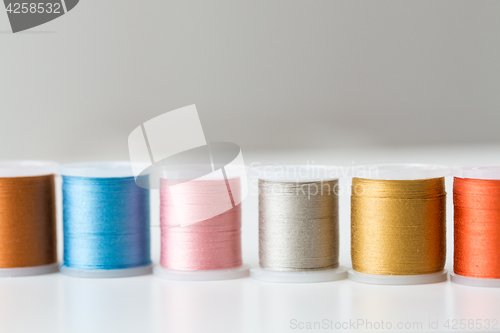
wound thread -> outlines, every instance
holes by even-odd
[[[288,182],[259,179],[259,252],[260,266],[265,269],[276,271],[284,271],[295,272],[324,270],[338,267],[339,247],[338,214],[338,180],[295,182]]]
[[[444,178],[419,179],[415,180],[393,180],[365,179],[354,177],[352,183],[351,210],[351,253],[353,268],[357,272],[382,275],[415,275],[437,273],[444,269],[446,250],[446,195]]]

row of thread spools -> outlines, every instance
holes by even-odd
[[[152,268],[150,254],[150,191],[137,186],[129,164],[124,162],[66,164],[59,167],[56,163],[26,161],[0,162],[0,276],[35,275],[59,271],[57,256],[55,176],[62,174],[64,256],[61,272],[69,276],[102,278],[133,276],[153,273],[158,277],[174,280],[220,280],[249,276],[249,267],[242,264],[241,247],[241,194],[245,177],[229,175],[222,179],[192,179],[176,187],[163,178],[160,193],[161,260],[159,265]],[[271,166],[254,169],[259,189],[259,267],[250,269],[252,278],[273,282],[320,282],[340,280],[347,277],[358,282],[378,284],[419,284],[446,281],[447,273],[444,269],[446,257],[446,202],[445,179],[451,170],[443,166],[415,164],[382,164],[357,166],[351,169],[351,247],[352,269],[348,271],[339,264],[339,177],[343,176],[344,169],[331,166]],[[466,285],[500,287],[500,166],[475,165],[452,168],[454,213],[454,271],[451,275],[452,281]]]

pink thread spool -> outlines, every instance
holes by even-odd
[[[199,281],[233,279],[249,276],[249,267],[242,264],[241,253],[241,209],[242,193],[246,194],[247,189],[245,179],[241,173],[236,170],[225,168],[223,173],[220,169],[200,178],[192,179],[188,176],[188,171],[184,170],[161,180],[160,196],[161,206],[160,212],[161,228],[161,255],[160,266],[154,267],[154,274],[158,277],[170,280]]]

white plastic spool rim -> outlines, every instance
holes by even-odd
[[[500,288],[500,279],[492,279],[484,278],[468,277],[459,275],[453,272],[450,275],[451,281],[458,284],[477,287],[491,287]]]
[[[268,165],[266,166],[260,166],[252,169],[252,174],[256,179],[279,182],[302,182],[325,181],[337,180],[344,175],[345,169],[339,166],[327,165]]]
[[[57,173],[58,168],[58,164],[54,162],[46,161],[17,160],[11,161],[0,161],[0,178],[9,178],[28,177],[32,177],[49,175]]]
[[[401,163],[395,163],[393,164],[373,164],[359,165],[352,167],[352,177],[377,180],[410,180],[429,179],[440,178],[448,176],[450,172],[450,168],[445,166],[425,164]]]
[[[81,162],[64,164],[59,167],[60,174],[64,176],[95,178],[117,178],[134,177],[132,165],[129,161],[103,161],[101,162]]]
[[[36,266],[29,267],[9,268],[4,268],[0,269],[0,277],[11,277],[30,276],[47,274],[54,273],[59,271],[59,265],[57,262],[51,264]]]
[[[249,265],[243,265],[235,268],[215,270],[200,270],[196,271],[192,270],[175,270],[166,268],[160,265],[153,267],[153,273],[156,277],[167,280],[176,281],[211,281],[235,279],[247,277],[249,276]]]
[[[358,272],[351,268],[348,272],[349,278],[350,280],[361,283],[381,285],[413,285],[424,284],[437,283],[447,281],[447,270],[443,270],[439,272],[427,274],[417,275],[387,275],[367,274]]]
[[[120,269],[105,269],[85,270],[72,268],[62,265],[61,268],[61,273],[68,276],[82,278],[117,278],[138,276],[143,275],[147,275],[152,273],[152,265],[141,266],[132,268]]]
[[[310,283],[327,282],[341,280],[347,278],[347,268],[340,266],[339,267],[332,269],[314,271],[294,272],[273,271],[259,267],[253,268],[250,271],[251,277],[257,280],[266,282],[287,283]]]
[[[209,165],[189,164],[185,164],[183,165],[169,165],[165,166],[161,165],[156,166],[154,170],[159,174],[161,179],[176,180],[217,180],[232,179],[246,177],[248,168],[244,166],[226,165],[222,168],[217,169],[206,173],[207,174],[200,175],[200,171],[204,171],[211,169]],[[223,169],[226,176],[225,179],[222,170]]]
[[[458,178],[474,179],[495,180],[500,180],[500,164],[495,165],[491,164],[475,164],[477,165],[472,165],[456,166],[451,169],[451,175]]]

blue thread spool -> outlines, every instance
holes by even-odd
[[[149,202],[149,191],[136,185],[133,175],[131,166],[129,162],[97,162],[64,164],[60,169],[63,179],[64,258],[64,262],[60,269],[63,274],[79,277],[109,278],[142,275],[151,273],[150,247]]]

